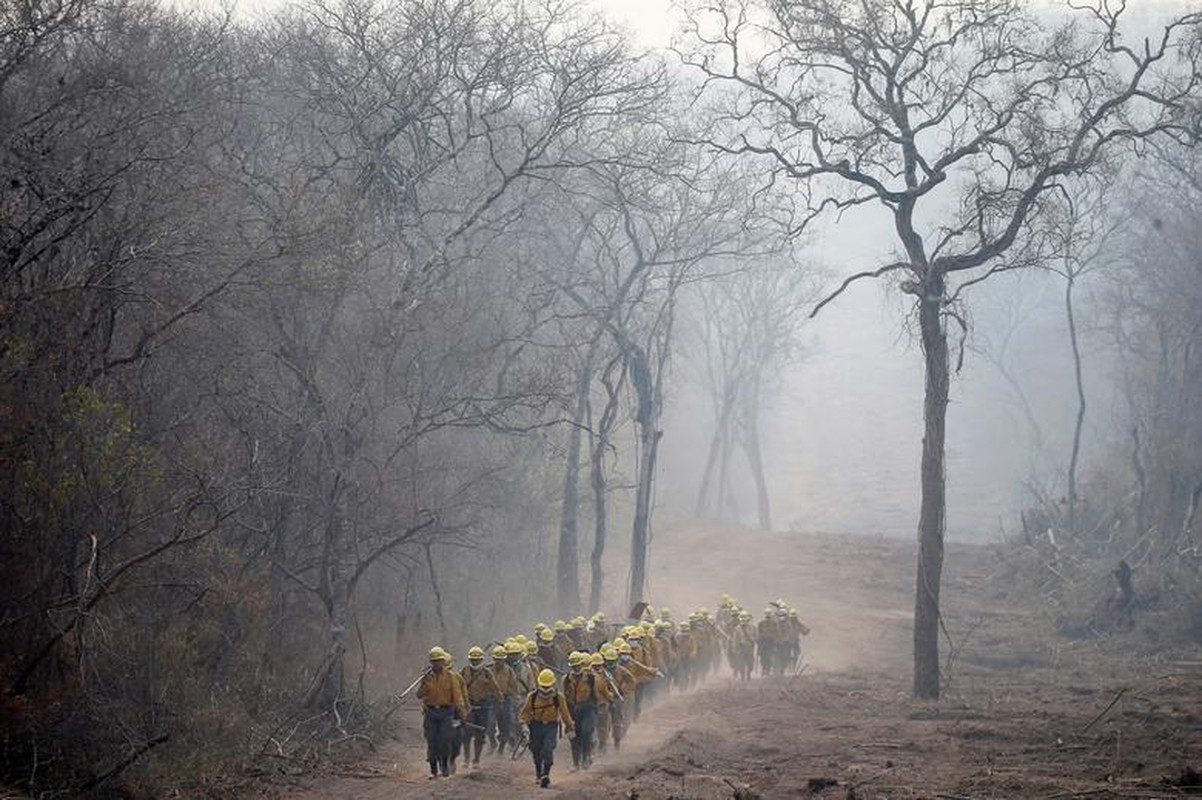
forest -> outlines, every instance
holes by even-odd
[[[1120,562],[1134,569],[1140,595],[1180,614],[1174,641],[1202,643],[1202,352],[1202,12],[1101,0],[1036,5],[1020,0],[682,0],[673,48],[647,49],[593,7],[569,0],[297,0],[251,20],[228,8],[182,9],[149,0],[0,0],[0,789],[34,797],[157,795],[253,764],[307,763],[387,734],[395,694],[435,640],[457,648],[542,619],[622,612],[651,595],[662,449],[689,438],[706,454],[685,477],[695,498],[674,517],[730,528],[735,544],[777,531],[764,447],[806,448],[806,442],[765,442],[763,420],[789,366],[805,358],[802,336],[859,284],[881,284],[905,309],[899,320],[922,355],[912,383],[923,388],[919,482],[901,489],[913,505],[911,695],[936,702],[948,681],[941,595],[946,533],[948,408],[960,373],[994,368],[1022,380],[999,338],[974,337],[974,297],[1051,286],[1072,359],[1073,427],[1053,484],[1034,487],[1005,547],[1034,564],[1020,574],[1060,607],[1060,635],[1108,636],[1130,620],[1089,614]],[[890,257],[858,268],[818,260],[810,234],[870,208],[883,222],[870,230]],[[699,426],[666,426],[673,400],[687,390],[702,396],[709,417]],[[1100,417],[1085,376],[1099,364],[1120,413]],[[1087,414],[1105,431],[1085,447]]]

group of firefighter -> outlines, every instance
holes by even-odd
[[[538,786],[549,787],[554,754],[561,731],[570,739],[573,769],[589,769],[595,752],[604,753],[610,741],[617,751],[628,729],[649,702],[668,689],[688,690],[719,668],[724,653],[736,677],[750,679],[758,657],[761,675],[788,674],[799,667],[801,637],[810,632],[783,599],[772,600],[757,623],[726,593],[715,614],[702,607],[677,622],[669,608],[643,608],[639,616],[623,623],[611,624],[603,614],[534,625],[531,637],[521,633],[492,643],[488,651],[478,645],[467,650],[468,663],[456,672],[451,654],[439,645],[429,651],[429,667],[414,685],[423,708],[430,778],[453,775],[461,754],[467,768],[478,766],[487,740],[490,753],[508,754],[515,759],[528,747],[533,758]]]

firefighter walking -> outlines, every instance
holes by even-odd
[[[561,724],[571,740],[575,736],[574,721],[569,711],[564,695],[555,688],[556,679],[553,670],[543,669],[538,676],[536,689],[528,694],[520,712],[520,721],[529,727],[529,745],[536,772],[536,781],[540,787],[547,788],[550,784],[550,772],[553,764],[559,729]]]

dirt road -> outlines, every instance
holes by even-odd
[[[720,532],[695,532],[656,545],[676,553],[654,577],[656,587],[682,609],[713,602],[716,594],[727,589],[749,605],[781,594],[791,599],[814,630],[807,643],[807,670],[800,677],[762,679],[739,685],[724,673],[690,694],[672,695],[646,711],[620,755],[608,754],[588,772],[572,773],[566,741],[560,745],[551,790],[535,789],[531,763],[497,758],[445,780],[428,781],[416,725],[345,773],[275,787],[277,796],[299,800],[517,797],[627,798],[634,800],[701,798],[944,798],[1178,798],[1202,790],[1202,656],[1187,648],[1150,648],[1144,639],[1070,642],[1055,639],[1036,598],[1025,598],[1007,586],[997,553],[988,548],[951,546],[948,551],[944,598],[949,680],[939,703],[916,702],[909,697],[909,614],[913,552],[908,542],[812,536],[760,537],[754,551],[773,555],[747,562],[747,546]]]

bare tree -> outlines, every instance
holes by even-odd
[[[1079,317],[1075,294],[1080,280],[1092,272],[1107,266],[1107,253],[1113,248],[1115,236],[1123,222],[1115,216],[1108,197],[1114,176],[1100,176],[1098,181],[1078,183],[1076,195],[1064,194],[1062,207],[1058,210],[1050,205],[1044,220],[1056,254],[1049,259],[1048,269],[1064,279],[1063,303],[1073,367],[1076,407],[1070,455],[1066,469],[1066,490],[1065,529],[1072,533],[1078,533],[1078,514],[1079,508],[1078,473],[1087,403]]]
[[[1139,166],[1122,214],[1124,237],[1113,269],[1107,270],[1106,304],[1111,322],[1109,329],[1118,352],[1129,410],[1132,449],[1130,454],[1136,492],[1132,541],[1128,543],[1137,562],[1155,556],[1169,562],[1183,560],[1198,564],[1197,512],[1202,495],[1202,464],[1196,456],[1202,443],[1202,371],[1197,356],[1202,328],[1202,299],[1198,292],[1198,265],[1202,248],[1198,212],[1202,194],[1202,169],[1197,152],[1163,146]]]
[[[939,696],[939,606],[946,510],[944,451],[951,369],[948,324],[964,325],[957,306],[965,289],[1001,271],[1039,262],[1030,223],[1041,214],[1045,194],[1076,176],[1091,172],[1125,144],[1158,136],[1193,141],[1198,133],[1195,102],[1200,79],[1196,28],[1202,17],[1195,12],[1169,21],[1153,41],[1129,46],[1120,29],[1124,7],[1103,3],[1072,7],[1065,21],[1037,17],[1019,0],[928,2],[817,0],[803,4],[726,2],[690,7],[691,36],[682,56],[706,78],[703,90],[716,104],[715,134],[707,139],[719,151],[764,162],[775,181],[790,181],[801,211],[793,226],[798,231],[824,212],[872,204],[888,213],[900,252],[895,261],[848,277],[815,311],[859,279],[901,276],[901,290],[913,296],[924,361],[925,396],[914,635],[914,695],[929,698]]]
[[[762,256],[722,271],[720,267],[711,279],[697,282],[689,298],[697,301],[687,316],[691,333],[700,340],[703,358],[704,382],[713,407],[715,426],[703,472],[696,505],[697,516],[702,516],[713,498],[715,512],[721,517],[728,494],[730,444],[737,441],[744,451],[755,487],[758,524],[763,531],[771,529],[770,500],[761,456],[759,414],[768,394],[777,388],[782,370],[798,355],[798,328],[803,311],[813,300],[816,276],[810,271],[778,256]]]

